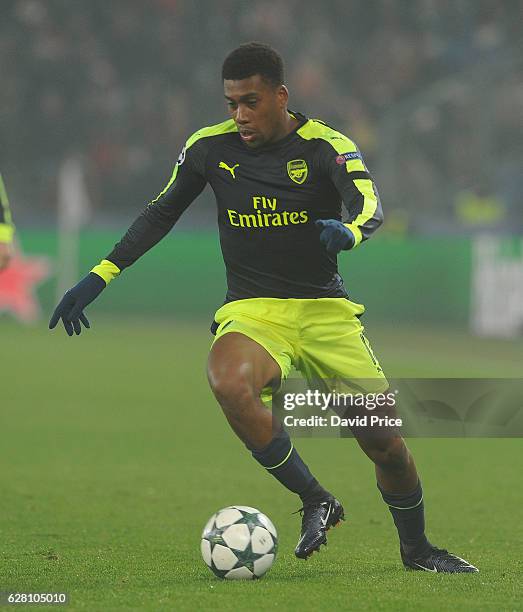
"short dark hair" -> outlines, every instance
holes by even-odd
[[[269,83],[276,87],[284,83],[284,68],[283,59],[277,51],[268,45],[256,42],[249,42],[242,45],[230,52],[224,61],[222,68],[222,80],[241,80],[258,74]]]

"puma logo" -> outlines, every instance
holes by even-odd
[[[240,164],[236,163],[233,167],[229,167],[225,162],[221,161],[219,164],[219,168],[225,169],[226,170],[231,173],[231,174],[234,180],[235,178],[235,170]]]

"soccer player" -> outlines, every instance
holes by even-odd
[[[8,198],[2,176],[0,175],[0,271],[6,268],[10,261],[12,252],[11,247],[14,232],[14,228],[11,217]]]
[[[110,254],[62,298],[48,325],[53,329],[61,318],[68,335],[81,334],[81,325],[90,326],[83,311],[114,279],[169,232],[181,215],[209,182],[216,196],[221,247],[226,267],[228,289],[224,305],[217,310],[212,330],[215,336],[208,362],[208,381],[229,423],[259,463],[285,487],[300,496],[303,505],[301,534],[294,554],[305,559],[326,542],[326,531],[345,517],[341,503],[317,481],[282,427],[273,429],[273,418],[263,402],[295,366],[308,380],[327,379],[371,380],[365,392],[385,391],[389,385],[364,335],[359,318],[365,308],[350,301],[337,267],[337,255],[366,241],[382,223],[382,211],[376,187],[354,142],[322,122],[288,110],[288,91],[284,83],[283,61],[277,52],[265,44],[247,43],[232,51],[223,62],[222,78],[230,119],[220,124],[198,130],[186,141],[167,186],[142,212]],[[375,464],[378,488],[392,515],[399,534],[401,559],[406,568],[436,572],[474,572],[478,569],[462,559],[432,545],[425,535],[423,494],[413,458],[400,435],[376,436],[357,436],[361,448]],[[341,222],[342,201],[348,212],[348,222]]]

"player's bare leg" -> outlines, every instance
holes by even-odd
[[[444,550],[434,547],[425,537],[425,526],[423,494],[421,485],[413,458],[401,436],[388,434],[383,436],[357,436],[358,443],[367,456],[374,462],[378,487],[385,502],[388,506],[398,531],[401,557],[406,568],[436,572],[465,573],[478,572],[477,568],[466,561]]]
[[[302,531],[295,553],[299,558],[306,558],[326,542],[326,531],[345,517],[341,504],[318,483],[293,446],[286,431],[274,421],[272,415],[260,399],[264,387],[278,387],[281,375],[280,367],[265,349],[248,337],[240,333],[230,332],[218,339],[211,350],[208,362],[208,378],[212,390],[232,428],[251,451],[253,457],[288,489],[300,496],[303,506]]]
[[[208,377],[210,386],[230,425],[241,440],[250,448],[260,449],[268,445],[273,437],[273,419],[271,413],[263,404],[260,398],[263,389],[270,386],[277,387],[281,376],[280,367],[264,348],[243,334],[233,332],[224,335],[212,346],[208,362]]]
[[[367,456],[374,462],[377,482],[381,489],[393,494],[403,494],[413,490],[416,486],[419,480],[414,460],[403,439],[399,436],[389,436],[377,437],[356,438],[360,446]]]

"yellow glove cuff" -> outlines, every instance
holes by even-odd
[[[346,227],[353,233],[355,240],[354,244],[352,248],[354,248],[360,244],[362,240],[362,235],[361,231],[357,225],[350,223],[344,223],[345,227]]]
[[[115,278],[119,275],[121,271],[115,264],[108,260],[104,259],[90,271],[96,274],[102,278],[107,285]]]

